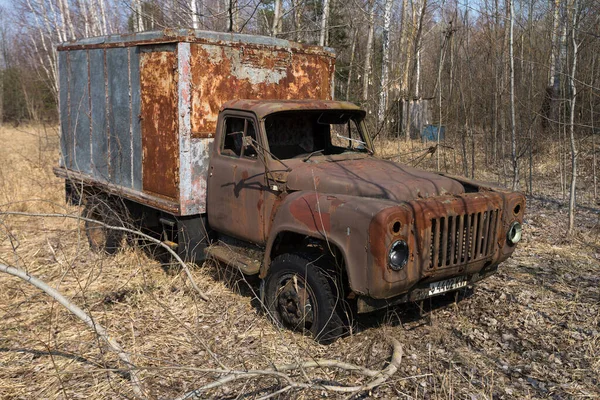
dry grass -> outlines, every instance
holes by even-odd
[[[600,313],[599,220],[596,210],[581,210],[579,217],[581,235],[569,243],[563,239],[566,210],[562,202],[529,200],[525,240],[513,257],[502,266],[499,274],[483,282],[456,304],[447,297],[425,304],[429,314],[421,318],[415,306],[401,307],[361,319],[358,333],[324,347],[301,335],[276,329],[259,311],[252,290],[257,290],[257,284],[210,262],[193,270],[197,282],[212,300],[207,303],[197,298],[179,273],[167,272],[137,249],[128,249],[110,258],[91,253],[78,223],[71,220],[0,216],[0,261],[22,267],[57,288],[104,325],[143,370],[142,377],[153,398],[172,398],[216,379],[215,374],[194,372],[185,368],[218,368],[220,363],[235,369],[265,368],[275,364],[326,357],[378,369],[384,366],[390,351],[384,337],[393,336],[405,344],[403,365],[392,381],[371,392],[374,398],[535,398],[600,397]],[[0,399],[67,398],[131,398],[131,386],[118,361],[83,324],[37,290],[12,277],[0,275]],[[19,130],[0,128],[0,211],[77,212],[76,207],[64,207],[62,182],[50,172],[58,157],[56,131],[37,128]],[[209,398],[258,398],[281,388],[273,377],[235,383],[205,394]],[[350,384],[363,383],[359,376],[327,370],[310,371],[310,378]],[[320,391],[296,391],[277,398],[321,398]]]

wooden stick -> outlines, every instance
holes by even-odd
[[[131,361],[128,355],[115,340],[110,337],[104,328],[98,322],[93,320],[86,312],[68,300],[60,293],[39,279],[18,268],[0,263],[0,271],[20,278],[41,290],[58,302],[74,315],[82,321],[107,343],[108,347],[117,354],[120,359],[128,366],[134,393],[141,398],[145,398],[142,382],[139,376],[139,371]]]
[[[109,225],[93,219],[83,217],[79,215],[63,214],[53,214],[17,212],[9,211],[1,211],[0,215],[11,215],[33,217],[56,218],[68,218],[91,222],[102,226],[108,229],[120,231],[136,235],[159,245],[168,251],[175,258],[186,274],[192,286],[202,300],[209,301],[209,299],[197,285],[189,269],[184,261],[180,257],[170,246],[159,240],[153,237],[136,230],[123,227]]]

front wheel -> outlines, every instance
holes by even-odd
[[[317,265],[310,257],[294,254],[283,254],[274,259],[264,283],[264,298],[267,309],[276,322],[290,329],[310,333],[317,341],[328,344],[344,334],[345,328],[340,310],[341,303],[340,290],[336,279],[327,271]]]

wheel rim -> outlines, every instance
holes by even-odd
[[[296,330],[311,330],[317,318],[317,311],[314,293],[301,276],[294,274],[285,274],[279,281],[275,305],[280,321],[289,328]]]

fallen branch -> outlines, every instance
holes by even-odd
[[[55,214],[33,213],[6,211],[1,211],[0,215],[11,215],[33,217],[56,218],[67,218],[90,222],[104,227],[108,229],[120,231],[136,235],[157,244],[167,250],[176,260],[186,274],[192,286],[202,300],[208,301],[209,299],[197,285],[187,265],[175,251],[170,246],[159,240],[149,235],[143,233],[139,231],[123,227],[109,225],[93,219],[83,217],[79,215],[63,214]]]
[[[139,397],[146,398],[138,370],[132,362],[127,354],[114,339],[109,336],[104,328],[91,318],[87,313],[64,297],[63,295],[39,279],[18,268],[0,263],[0,271],[20,278],[41,290],[58,302],[74,315],[81,320],[101,338],[105,341],[110,349],[115,352],[118,356],[128,367],[134,392]]]
[[[207,390],[217,388],[235,380],[248,379],[260,376],[269,376],[280,379],[285,382],[285,386],[275,393],[281,393],[293,389],[302,389],[323,390],[341,393],[358,393],[370,390],[382,384],[392,376],[398,369],[402,359],[403,352],[401,344],[394,338],[389,338],[393,348],[392,358],[388,366],[380,371],[375,371],[362,367],[346,363],[333,360],[319,360],[300,363],[283,365],[263,370],[230,370],[208,369],[198,369],[198,371],[209,372],[220,374],[224,374],[224,376],[213,382],[185,394],[176,400],[185,400],[202,398],[201,393]],[[363,385],[357,386],[342,386],[317,383],[298,382],[283,372],[293,370],[301,370],[309,368],[336,368],[354,372],[374,379]],[[272,396],[266,396],[265,399]]]

